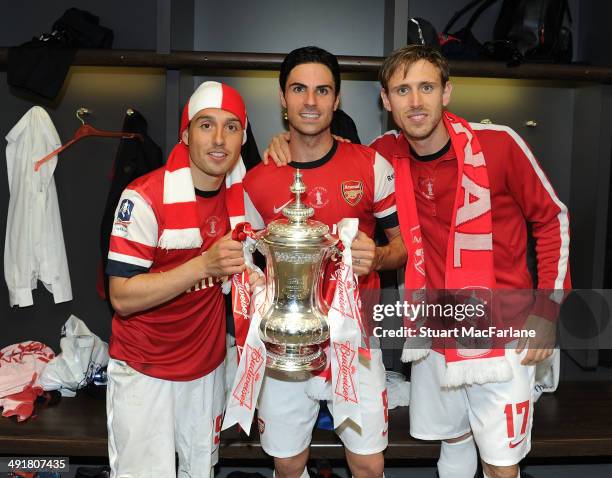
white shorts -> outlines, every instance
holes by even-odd
[[[286,374],[274,371],[266,370],[258,403],[258,415],[261,446],[265,452],[276,458],[285,458],[298,455],[310,445],[312,434],[320,408],[319,400],[310,396],[307,392],[309,385],[314,388],[313,383],[322,382],[320,378],[313,377],[300,380],[292,379]],[[349,420],[344,421],[335,431],[347,449],[356,454],[367,455],[382,452],[388,445],[388,419],[385,374],[381,350],[373,348],[371,361],[360,357],[359,382],[359,390],[362,415],[362,429]],[[330,382],[325,385],[331,394]],[[331,400],[327,401],[331,409]]]
[[[224,363],[200,379],[184,382],[157,379],[140,373],[121,361],[110,359],[108,366],[107,407],[107,424],[111,478],[153,478],[177,476],[175,470],[175,450],[179,456],[179,477],[200,478],[211,478],[214,474],[214,466],[217,462],[224,401]]]
[[[496,466],[510,466],[518,463],[530,452],[533,417],[535,367],[520,364],[527,351],[517,355],[514,348],[506,348],[506,357],[512,367],[514,379],[504,383],[489,383],[482,385],[472,385],[453,388],[441,388],[442,379],[446,366],[444,355],[432,351],[425,359],[412,364],[410,410],[410,433],[414,438],[426,440],[444,440],[457,438],[471,431],[479,450],[481,458],[488,464]]]

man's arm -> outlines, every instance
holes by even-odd
[[[378,247],[376,249],[376,260],[374,266],[374,270],[393,270],[405,266],[407,258],[407,251],[401,237],[399,226],[384,230],[388,240],[389,241],[387,245]]]
[[[241,243],[232,241],[229,234],[223,237],[202,255],[198,256],[171,270],[164,272],[150,272],[155,258],[159,229],[156,215],[145,193],[127,188],[122,195],[115,213],[116,220],[112,228],[106,272],[109,276],[110,300],[116,312],[121,316],[125,316],[152,308],[174,298],[208,277],[215,278],[226,276],[243,270],[244,266]]]
[[[544,172],[526,143],[513,131],[508,128],[508,133],[511,137],[510,156],[507,160],[508,169],[507,178],[507,183],[514,198],[520,206],[526,221],[532,225],[532,234],[536,243],[537,265],[537,288],[551,292],[558,291],[562,293],[550,298],[559,305],[562,301],[563,291],[571,289],[571,283],[569,269],[569,216],[566,206],[561,202]]]
[[[396,269],[406,264],[407,252],[400,233],[395,200],[394,170],[388,161],[376,152],[373,165],[374,171],[374,184],[373,213],[379,225],[383,227],[389,243],[384,246],[376,247],[373,240],[360,231],[352,246],[353,254],[353,267],[357,275],[363,275],[375,270],[383,270]]]
[[[225,277],[243,271],[245,267],[243,258],[242,245],[238,242],[231,240],[231,233],[228,233],[203,254],[194,258],[175,268],[165,272],[148,272],[129,277],[123,277],[111,276],[109,281],[111,302],[116,312],[122,317],[146,310],[171,300],[200,282],[207,278],[213,279]]]
[[[526,347],[530,348],[522,362],[523,365],[532,365],[551,355],[556,336],[556,325],[561,303],[571,286],[569,267],[569,218],[566,206],[561,202],[533,154],[522,138],[509,128],[508,133],[512,140],[508,165],[508,173],[507,182],[514,198],[520,206],[526,221],[532,225],[532,233],[536,243],[537,265],[537,290],[533,309],[525,324],[525,328],[535,331],[535,337],[529,341],[520,339],[517,349],[518,354]]]

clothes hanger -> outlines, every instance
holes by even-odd
[[[36,162],[34,168],[37,172],[43,164],[81,139],[88,136],[107,137],[130,139],[134,139],[136,138],[142,140],[142,136],[138,133],[124,132],[113,132],[100,130],[84,122],[83,115],[89,114],[92,112],[85,108],[79,108],[76,112],[76,116],[82,124],[75,132],[72,138],[66,143]]]

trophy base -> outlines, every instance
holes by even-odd
[[[286,346],[266,343],[267,358],[266,367],[272,369],[288,372],[312,372],[322,370],[326,365],[326,356],[322,349],[319,345],[305,346]]]

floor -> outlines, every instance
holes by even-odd
[[[523,468],[523,475],[527,473],[533,478],[608,478],[612,477],[612,462],[610,463],[585,464],[543,465],[530,465]],[[431,466],[427,467],[386,467],[385,478],[435,478],[435,467]],[[240,471],[252,473],[258,473],[263,476],[268,478],[272,478],[272,469],[259,467],[241,467],[221,466],[218,471],[215,478],[226,478],[228,474],[234,471]],[[70,467],[70,473],[61,473],[61,478],[75,478],[76,469],[81,465],[73,462]],[[350,478],[348,471],[342,468],[336,467],[333,472],[340,478]],[[4,477],[9,475],[0,472],[0,477]]]
[[[608,464],[568,465],[536,465],[528,466],[523,469],[523,473],[528,473],[533,478],[608,478],[612,477],[612,463]],[[435,478],[435,467],[402,468],[388,467],[385,471],[385,478]],[[228,474],[232,471],[256,472],[268,478],[272,477],[272,470],[268,468],[234,468],[222,467],[219,472],[216,478],[226,478]],[[340,478],[350,478],[346,470],[335,468],[334,471]]]

